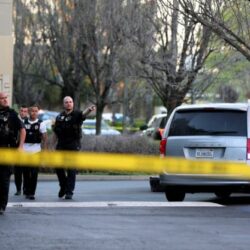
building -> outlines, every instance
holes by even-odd
[[[0,91],[3,91],[7,93],[9,98],[10,104],[11,106],[12,102],[12,100],[13,82],[12,84],[13,76],[13,39],[12,26],[13,28],[12,21],[12,10],[13,0],[0,0]]]

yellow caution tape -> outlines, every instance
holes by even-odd
[[[245,163],[228,162],[208,161],[187,160],[182,158],[161,158],[154,156],[128,155],[124,154],[87,153],[71,151],[43,151],[39,153],[33,154],[15,150],[13,149],[0,149],[0,165],[31,166],[40,166],[50,168],[71,168],[100,171],[134,172],[138,172],[154,174],[158,174],[166,172],[170,174],[181,174],[206,175],[229,177],[245,179],[250,179],[250,167]]]

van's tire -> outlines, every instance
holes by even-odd
[[[152,175],[149,179],[150,186],[151,192],[163,192],[165,191],[164,187],[161,186],[160,183],[159,177],[152,177]]]
[[[221,199],[226,199],[230,197],[231,193],[230,191],[216,191],[215,193],[216,197],[220,198]]]
[[[185,193],[184,191],[176,190],[166,190],[165,193],[165,195],[168,201],[173,202],[178,202],[178,201],[180,202],[184,200],[185,198]]]

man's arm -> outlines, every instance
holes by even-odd
[[[47,131],[47,127],[45,123],[46,122],[41,122],[40,125],[40,130],[39,130],[41,134],[41,147],[43,150],[47,150],[48,148],[48,140]]]
[[[52,149],[56,148],[56,146],[58,139],[57,134],[56,136],[55,132],[53,132],[51,144],[52,144]]]
[[[82,112],[82,115],[85,116],[89,115],[92,111],[96,110],[96,108],[93,104],[92,106],[90,106]]]
[[[42,136],[41,148],[44,150],[47,150],[48,148],[48,139],[47,132],[45,133],[43,133]]]
[[[25,128],[20,128],[19,133],[20,131],[19,138],[19,142],[18,149],[23,149],[23,147],[25,140],[26,136],[26,132]]]

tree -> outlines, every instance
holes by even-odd
[[[236,102],[239,96],[239,95],[236,90],[233,87],[225,85],[224,86],[220,86],[219,90],[218,90],[220,97],[221,100],[225,102],[233,103]]]
[[[250,60],[250,47],[249,43],[250,37],[250,23],[249,19],[250,7],[249,0],[213,0],[209,1],[203,0],[180,0],[181,7],[183,8],[183,14],[190,18],[195,22],[200,22],[203,26],[212,31],[219,37],[238,51],[248,59],[246,60]]]
[[[105,106],[113,101],[112,92],[116,91],[116,85],[122,78],[120,73],[119,60],[119,52],[122,48],[123,43],[122,34],[123,0],[116,1],[108,0],[102,1],[96,0],[76,1],[56,1],[52,4],[50,0],[34,0],[35,7],[40,24],[41,41],[47,50],[51,67],[51,72],[57,72],[53,75],[59,75],[62,81],[58,82],[61,84],[63,95],[71,95],[79,106],[79,97],[81,92],[83,92],[83,82],[88,83],[87,90],[87,97],[89,101],[96,104],[97,108],[96,116],[97,120],[97,134],[100,133],[102,114]],[[53,83],[54,80],[47,77],[48,82]]]
[[[212,34],[210,30],[200,25],[188,17],[182,14],[179,10],[179,1],[169,1],[160,0],[156,1],[148,1],[142,9],[137,8],[141,15],[141,19],[131,32],[130,38],[135,44],[137,51],[141,51],[137,65],[139,69],[140,77],[147,80],[151,85],[156,93],[160,98],[170,114],[175,107],[183,103],[186,95],[190,90],[199,71],[203,66],[206,59],[213,49],[210,45]]]
[[[15,30],[14,59],[14,76],[13,80],[14,84],[14,101],[19,104],[23,104],[25,103],[28,105],[35,102],[40,102],[43,96],[44,92],[44,88],[40,87],[41,83],[40,79],[34,76],[41,75],[41,65],[43,64],[45,57],[43,57],[39,50],[39,47],[36,40],[36,34],[37,26],[35,21],[34,16],[31,11],[31,5],[26,1],[16,0],[13,2],[14,8],[14,13],[13,17]]]
[[[213,53],[208,59],[205,65],[205,69],[211,70],[211,74],[208,80],[212,80],[213,82],[212,86],[206,91],[208,95],[204,95],[212,101],[213,101],[213,97],[217,96],[218,92],[218,88],[221,86],[230,86],[237,91],[239,97],[239,101],[245,101],[247,97],[247,92],[249,92],[250,86],[249,82],[250,76],[249,68],[250,62],[240,53],[230,46],[225,46],[217,51],[220,53]],[[214,75],[216,77],[211,77]]]
[[[88,78],[92,88],[91,100],[95,103],[97,108],[96,113],[96,130],[97,134],[100,134],[102,114],[105,106],[112,101],[112,91],[115,91],[117,84],[122,78],[119,65],[119,54],[124,44],[122,39],[123,19],[123,0],[116,1],[110,0],[101,1],[95,0],[88,0],[84,1],[78,1],[77,5],[78,17],[78,23],[81,45],[80,54],[82,62],[81,69]]]
[[[45,0],[34,1],[34,6],[37,12],[38,21],[40,25],[39,30],[40,36],[40,40],[44,47],[44,51],[48,57],[49,61],[47,73],[44,74],[44,78],[51,84],[54,84],[60,86],[62,90],[62,97],[69,95],[74,99],[76,107],[80,106],[81,101],[80,97],[83,97],[83,88],[88,89],[84,83],[85,76],[81,68],[82,61],[81,60],[81,39],[79,31],[79,20],[78,11],[76,7],[76,1],[54,1],[53,5],[51,1]]]
[[[32,29],[32,36],[28,37],[29,42],[33,44],[37,54],[33,54],[31,59],[36,60],[39,71],[34,71],[34,65],[31,61],[32,70],[28,73],[26,69],[21,73],[27,74],[34,79],[41,79],[49,85],[58,85],[62,90],[62,96],[69,95],[73,97],[77,107],[80,107],[80,98],[83,92],[87,100],[97,105],[97,133],[100,133],[100,128],[103,109],[107,105],[118,101],[116,93],[120,81],[128,79],[126,67],[128,63],[129,54],[131,54],[129,49],[124,49],[123,28],[124,30],[124,15],[127,10],[123,0],[116,1],[108,0],[82,1],[74,0],[54,1],[53,3],[49,0],[19,0],[19,2],[25,3],[32,21],[33,26],[16,30],[20,36],[26,31],[30,34]],[[26,62],[27,57],[23,57],[24,61]],[[30,88],[26,89],[29,93]]]

